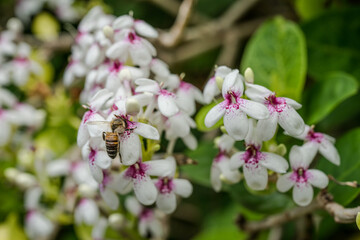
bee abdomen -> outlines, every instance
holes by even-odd
[[[117,134],[110,134],[106,136],[106,148],[107,154],[108,154],[110,158],[114,159],[116,157],[118,150],[119,140]]]

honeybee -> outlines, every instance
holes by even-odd
[[[109,157],[113,159],[115,158],[118,152],[119,152],[120,162],[121,160],[121,155],[119,149],[120,143],[119,139],[122,134],[127,130],[133,130],[128,128],[127,120],[121,116],[115,114],[116,118],[109,122],[107,121],[94,121],[87,123],[90,124],[110,124],[110,129],[111,127],[112,132],[104,132],[102,133],[102,137],[105,142],[106,150]]]

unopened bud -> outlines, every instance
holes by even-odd
[[[20,173],[15,181],[18,186],[24,189],[28,189],[28,188],[36,186],[37,182],[35,177],[33,175],[26,173]]]
[[[125,219],[123,215],[119,213],[113,213],[115,214],[111,214],[108,219],[109,223],[110,226],[115,229],[119,229],[124,225]]]
[[[17,178],[20,172],[17,169],[13,168],[7,168],[4,173],[5,177],[10,181],[15,181]]]
[[[7,25],[6,25],[9,30],[14,32],[19,33],[23,31],[23,25],[21,21],[19,19],[15,18],[11,18],[7,21]]]
[[[133,79],[132,78],[132,75],[130,71],[129,70],[125,68],[126,69],[122,69],[119,73],[118,75],[120,79],[121,80],[126,80],[124,79],[129,80]]]
[[[221,92],[222,89],[222,85],[223,86],[224,79],[218,76],[215,78],[217,86]]]
[[[227,134],[228,133],[225,127],[226,126],[221,126],[220,129],[222,133]]]
[[[78,192],[80,196],[86,198],[90,198],[94,197],[96,193],[94,189],[92,188],[87,184],[80,184],[79,189],[78,187]]]
[[[254,82],[254,73],[252,69],[251,68],[247,68],[245,71],[244,75],[245,79],[246,82],[249,83],[253,84]]]
[[[153,146],[152,150],[155,152],[159,151],[161,147],[159,144],[157,144]]]
[[[105,36],[109,39],[112,39],[114,35],[114,31],[112,27],[108,25],[103,27],[103,32]]]
[[[133,98],[128,98],[126,102],[126,113],[130,115],[137,115],[139,113],[140,109],[140,105],[137,99]]]

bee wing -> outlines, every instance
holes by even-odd
[[[86,123],[89,131],[90,136],[93,137],[102,137],[102,133],[105,132],[111,132],[110,122],[106,121],[90,121]]]

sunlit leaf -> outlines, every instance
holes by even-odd
[[[315,124],[324,118],[342,102],[351,96],[355,94],[358,90],[358,84],[355,78],[348,74],[341,72],[334,72],[325,76],[324,80],[315,84],[312,88],[307,100],[308,100],[308,124]]]
[[[53,40],[57,38],[60,30],[60,26],[58,22],[55,17],[50,14],[46,12],[42,12],[35,17],[32,23],[32,31],[36,37],[40,39],[45,41],[49,41]]]
[[[260,27],[247,45],[245,51],[241,64],[241,68],[242,72],[249,67],[253,69],[255,77],[255,83],[262,85],[277,93],[280,96],[284,96],[299,100],[304,86],[306,70],[306,46],[304,37],[302,32],[298,25],[280,17],[267,22]]]
[[[352,9],[335,10],[329,11],[303,25],[302,28],[306,37],[308,50],[309,74],[316,79],[322,79],[323,76],[330,71],[343,71],[352,74],[359,80],[360,78],[360,69],[358,64],[360,61],[360,44],[359,46],[360,31],[358,31],[360,27],[360,20],[359,16],[360,8],[350,8]],[[324,26],[332,26],[330,28]]]
[[[338,150],[340,155],[341,161],[340,167],[332,164],[324,158],[320,159],[318,168],[322,170],[327,174],[334,176],[338,181],[355,181],[360,182],[360,176],[359,172],[360,168],[360,150],[359,146],[360,140],[360,127],[352,130],[338,140],[335,146]],[[346,186],[342,186],[337,184],[333,182],[329,182],[328,191],[334,196],[334,200],[342,205],[346,205],[356,198],[356,197],[360,192],[360,188],[354,188]]]

